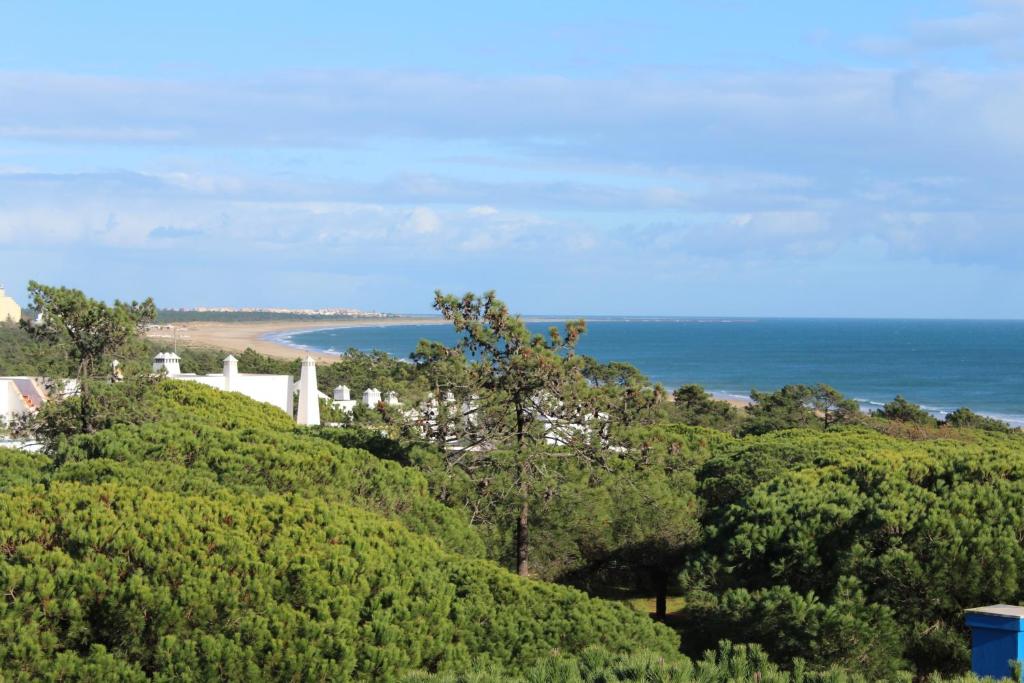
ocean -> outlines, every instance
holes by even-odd
[[[960,406],[1024,427],[1024,321],[809,319],[658,319],[588,319],[588,328],[579,345],[579,351],[603,361],[620,361],[632,364],[649,377],[671,389],[693,382],[720,396],[748,396],[751,389],[772,390],[791,383],[828,383],[859,402],[866,409],[876,408],[899,393],[939,416]],[[350,348],[366,351],[378,349],[398,357],[408,357],[422,337],[450,344],[456,337],[450,326],[430,325],[391,326],[327,329],[274,335],[276,340],[302,348],[338,353]],[[531,329],[541,333],[556,322],[528,323]]]

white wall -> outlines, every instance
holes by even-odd
[[[292,377],[285,375],[271,375],[239,374],[232,380],[232,390],[240,392],[258,401],[269,403],[292,415]]]
[[[268,403],[292,415],[292,377],[285,375],[273,375],[239,374],[232,377],[231,390],[247,396],[257,401]],[[181,375],[171,376],[170,379],[196,382],[222,390],[226,390],[226,378],[222,373],[211,375]]]
[[[21,391],[13,378],[0,379],[0,424],[6,425],[13,419],[19,415],[29,412],[29,408],[25,405]]]

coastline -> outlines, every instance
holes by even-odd
[[[447,324],[443,319],[432,317],[409,317],[405,318],[369,318],[346,320],[238,322],[188,322],[157,326],[147,330],[146,337],[151,340],[173,344],[176,336],[178,346],[220,349],[233,353],[240,353],[250,348],[262,354],[284,360],[291,360],[309,355],[319,362],[332,362],[337,360],[340,354],[306,349],[289,343],[283,339],[287,334],[325,329],[368,327],[386,327],[404,325],[424,325]]]
[[[165,342],[167,350],[171,349],[176,329],[178,346],[220,349],[237,355],[249,347],[262,354],[284,360],[295,360],[309,355],[319,363],[329,363],[338,360],[340,353],[307,348],[293,343],[290,338],[294,334],[318,330],[433,325],[449,324],[439,317],[409,316],[394,318],[367,318],[344,320],[321,320],[238,322],[216,322],[210,321],[188,322],[157,326],[147,331],[147,337],[152,340]],[[741,409],[752,401],[738,389],[726,389],[712,386],[704,386],[715,399],[727,402]],[[992,409],[976,408],[979,414],[1003,421],[1015,427],[1024,427],[1024,416]],[[861,398],[854,398],[865,413],[882,405],[883,399],[872,400]],[[940,418],[954,408],[942,408],[921,404],[930,413]],[[531,318],[526,322],[555,322],[564,318]]]
[[[153,327],[145,334],[150,340],[167,342],[169,347],[174,341],[176,332],[178,346],[219,349],[232,353],[240,353],[250,348],[262,354],[279,359],[290,360],[303,357],[307,354],[319,363],[329,363],[338,360],[340,354],[309,349],[290,343],[288,337],[292,334],[317,330],[368,327],[388,327],[406,325],[436,325],[449,324],[445,320],[434,317],[372,318],[347,320],[319,321],[210,322],[206,321],[178,323]],[[716,398],[740,409],[751,402],[749,398],[716,391],[711,393]]]

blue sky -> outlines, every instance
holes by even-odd
[[[161,305],[353,306],[399,312],[425,312],[435,288],[453,291],[496,289],[516,310],[532,313],[799,316],[1022,317],[1024,293],[1024,0],[829,3],[796,1],[678,0],[640,3],[521,2],[493,8],[477,3],[117,3],[7,3],[0,10],[0,254],[0,279],[22,301],[27,279],[77,286],[100,298],[154,296]]]

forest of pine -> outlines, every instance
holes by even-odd
[[[752,396],[752,406],[740,410],[688,385],[670,394],[628,366],[598,363],[574,352],[582,321],[536,338],[492,295],[436,298],[435,304],[464,340],[454,349],[424,342],[410,360],[352,350],[317,369],[321,388],[397,390],[408,407],[447,392],[474,399],[474,418],[441,414],[429,427],[390,405],[324,415],[330,426],[299,428],[289,414],[239,395],[150,375],[149,358],[159,349],[138,334],[156,313],[151,302],[105,305],[74,291],[33,284],[33,307],[44,313],[44,325],[0,326],[0,375],[76,377],[80,394],[49,403],[32,419],[8,428],[43,445],[38,453],[0,448],[0,669],[5,680],[386,680],[441,683],[507,681],[823,682],[972,680],[965,608],[1024,600],[1024,433],[963,409],[940,421],[901,398],[869,416],[829,386],[793,386]],[[238,356],[241,372],[298,373],[298,364],[247,352]],[[217,372],[223,351],[180,348],[184,372]],[[588,425],[552,442],[543,432],[556,417]]]

